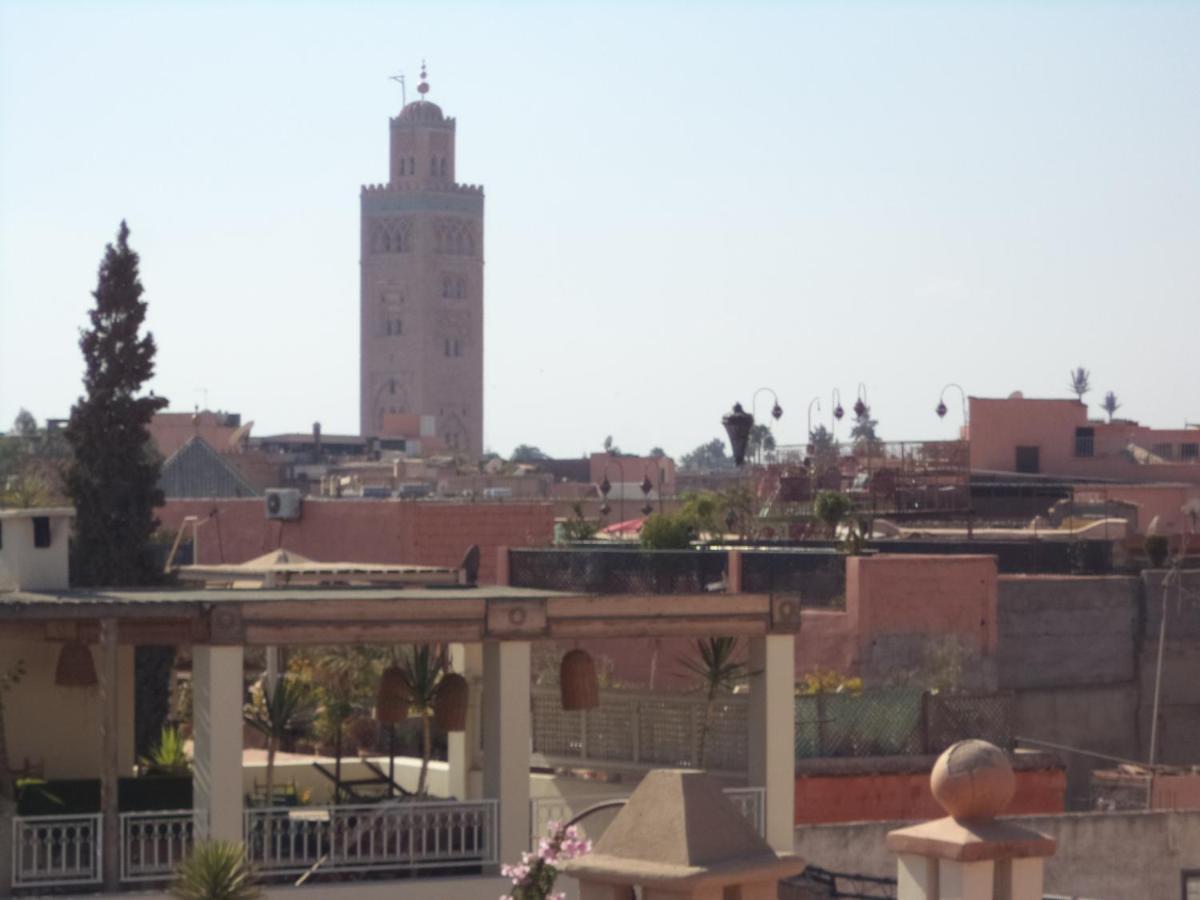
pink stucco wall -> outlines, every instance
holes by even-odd
[[[198,562],[244,562],[281,546],[317,561],[399,563],[458,565],[468,545],[477,544],[481,547],[481,581],[488,582],[495,578],[497,547],[548,546],[553,536],[553,505],[546,503],[434,503],[411,501],[304,499],[301,518],[294,521],[267,520],[263,499],[170,500],[155,513],[164,527],[175,531],[186,516],[193,515],[207,521],[198,528]]]
[[[1016,470],[1016,447],[1022,446],[1038,447],[1041,474],[1126,480],[1140,482],[1184,482],[1200,484],[1200,458],[1190,461],[1180,460],[1180,446],[1185,443],[1200,443],[1200,429],[1152,429],[1127,420],[1089,420],[1086,404],[1073,399],[1006,398],[972,398],[970,402],[970,465],[973,470],[1012,472]],[[1124,450],[1131,443],[1148,451],[1165,442],[1173,447],[1174,461],[1160,464],[1136,464],[1125,457]],[[1076,456],[1075,432],[1079,426],[1094,429],[1094,456]]]
[[[1099,504],[1108,501],[1115,501],[1134,504],[1138,507],[1137,534],[1145,534],[1151,520],[1157,516],[1165,532],[1169,534],[1186,533],[1191,525],[1183,510],[1185,505],[1200,504],[1200,486],[1173,484],[1162,485],[1093,485],[1077,487],[1074,491],[1075,502],[1083,504]]]
[[[955,636],[966,649],[985,657],[994,657],[997,643],[997,567],[993,556],[897,555],[847,557],[846,610],[806,609],[802,612],[802,626],[796,637],[796,672],[798,676],[820,668],[848,675],[860,674],[878,641],[891,635]],[[679,660],[693,656],[692,642],[684,639],[659,640],[586,641],[586,649],[603,662],[612,681],[629,686],[650,686],[653,672],[655,689],[684,689],[691,682]]]

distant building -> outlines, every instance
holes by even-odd
[[[161,412],[155,414],[148,428],[151,438],[164,458],[168,458],[194,437],[199,436],[213,449],[220,453],[240,452],[246,448],[253,422],[243,424],[241,414],[197,409],[195,412]]]
[[[455,182],[455,120],[424,98],[429,89],[423,68],[418,100],[407,104],[390,123],[390,170],[387,184],[365,186],[361,191],[360,430],[364,436],[420,439],[425,453],[444,448],[479,457],[483,448],[483,233],[484,194],[482,188]]]
[[[195,435],[176,451],[164,462],[159,483],[166,499],[197,498],[241,498],[258,496],[260,491],[252,484],[228,461],[230,457],[216,452],[202,437]]]
[[[1087,405],[1076,399],[1026,398],[1018,394],[1006,398],[969,398],[970,469],[974,472],[999,472],[1125,482],[1177,482],[1200,483],[1200,428],[1153,429],[1122,418],[1109,422],[1088,418]]]

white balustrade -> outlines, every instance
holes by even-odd
[[[250,859],[263,873],[298,874],[317,867],[319,872],[383,871],[447,868],[470,869],[497,863],[497,803],[493,800],[468,802],[448,801],[411,802],[407,801],[356,805],[254,808],[245,812],[245,836]]]
[[[102,880],[102,820],[100,814],[13,817],[13,887],[42,887],[95,884]]]
[[[172,810],[173,811],[130,812],[121,814],[121,881],[126,882],[169,880],[174,874],[176,867],[190,853],[196,834],[203,834],[202,811]]]

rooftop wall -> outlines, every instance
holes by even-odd
[[[175,531],[189,514],[206,521],[198,529],[197,563],[240,563],[281,547],[322,562],[410,563],[451,566],[459,564],[468,545],[479,544],[481,551],[481,581],[494,581],[499,546],[539,546],[549,544],[553,536],[553,506],[547,503],[441,503],[413,501],[304,499],[301,517],[295,521],[267,520],[264,501],[260,499],[172,500],[156,511],[163,527]]]
[[[1139,900],[1180,897],[1181,869],[1195,869],[1200,858],[1200,811],[1179,812],[1132,812],[1064,814],[1048,816],[1018,816],[1013,820],[1057,838],[1057,853],[1046,861],[1045,893],[1076,897],[1093,897],[1108,900]],[[872,822],[797,827],[794,847],[796,854],[811,864],[836,871],[896,877],[896,859],[885,848],[886,833],[911,822]]]

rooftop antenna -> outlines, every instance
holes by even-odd
[[[406,94],[406,89],[405,74],[396,74],[398,75],[389,76],[389,80],[397,81],[400,85],[402,90],[402,105],[407,105]]]

